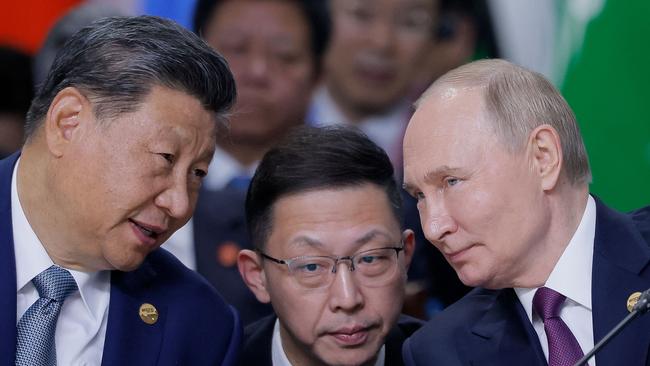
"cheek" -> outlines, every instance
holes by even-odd
[[[267,287],[270,297],[271,303],[277,315],[286,321],[288,326],[300,341],[307,344],[311,344],[315,341],[314,334],[318,322],[326,305],[327,297],[326,293],[307,293],[303,290],[292,285],[288,279],[284,278],[275,278],[279,276],[267,275]]]

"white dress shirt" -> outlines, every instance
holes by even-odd
[[[217,147],[208,170],[208,174],[203,181],[203,186],[206,190],[213,191],[224,189],[233,178],[240,175],[247,175],[252,177],[258,164],[256,163],[246,167],[242,166],[239,162],[223,150]],[[193,221],[191,218],[186,224],[172,235],[162,246],[180,260],[184,265],[193,270],[197,270],[196,256],[193,239]]]
[[[280,330],[279,319],[276,319],[273,332],[272,341],[272,366],[292,366],[283,348],[281,339]],[[385,345],[382,345],[378,353],[378,356],[374,366],[384,366],[385,362]]]
[[[577,229],[544,286],[553,290],[563,295],[567,298],[560,312],[560,317],[567,325],[577,340],[584,353],[589,352],[594,346],[591,292],[593,252],[595,234],[596,208],[594,199],[589,195],[584,214]],[[515,288],[516,293],[537,333],[546,359],[548,360],[548,342],[542,319],[534,312],[532,304],[536,289]],[[589,362],[589,366],[595,366],[595,360],[593,357]]]
[[[110,296],[110,271],[84,272],[67,269],[73,276],[79,289],[67,297],[61,309],[56,327],[55,340],[58,365],[99,365],[101,362],[105,337]],[[17,191],[16,173],[20,159],[13,170],[11,190],[12,224],[16,265],[17,291],[17,322],[31,305],[39,299],[38,291],[31,281],[34,277],[54,264],[42,245],[29,223],[21,206]]]

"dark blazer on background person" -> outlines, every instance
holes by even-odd
[[[111,271],[110,301],[102,361],[102,365],[235,365],[241,340],[241,326],[237,312],[225,302],[205,280],[184,266],[174,257],[162,248],[150,254],[138,269],[130,272]],[[11,211],[11,183],[12,173],[19,154],[0,161],[0,365],[13,365],[16,345],[16,303],[17,299],[16,276]],[[151,304],[158,310],[158,320],[150,326],[140,318],[139,309],[143,303]]]
[[[244,340],[242,346],[240,360],[240,366],[246,366],[252,365],[259,366],[272,366],[272,339],[274,327],[277,317],[272,314],[246,327],[244,331]],[[385,366],[399,366],[403,365],[401,353],[402,345],[406,338],[412,334],[425,323],[421,320],[404,315],[401,315],[397,323],[390,331],[387,336],[385,343]]]
[[[243,281],[237,267],[237,254],[239,250],[253,248],[247,229],[245,214],[245,207],[246,191],[230,188],[213,191],[201,190],[193,218],[193,234],[197,271],[211,283],[226,300],[238,310],[244,326],[272,313],[272,306],[258,301],[252,292]]]
[[[489,290],[477,288],[432,320],[404,343],[403,352],[405,365],[443,365],[447,366],[474,365],[512,365],[543,366],[547,365],[537,334],[513,289]],[[592,312],[595,344],[599,341],[627,315],[627,299],[633,292],[642,292],[650,287],[650,206],[628,214],[620,213],[609,208],[596,198],[596,216],[592,277]],[[650,315],[645,315],[634,320],[596,355],[597,366],[650,366]]]

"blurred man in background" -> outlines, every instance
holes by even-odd
[[[437,25],[438,0],[331,0],[329,4],[332,13],[333,25],[332,39],[326,57],[323,85],[315,95],[308,118],[309,123],[316,125],[351,124],[358,127],[387,152],[396,167],[401,166],[401,141],[405,124],[411,113],[411,101],[410,94],[414,77],[422,66]]]

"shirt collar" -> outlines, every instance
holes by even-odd
[[[591,311],[592,310],[591,295],[593,251],[595,235],[596,207],[594,199],[588,195],[587,204],[578,228],[552,271],[544,286],[554,290],[565,296],[570,300]],[[532,304],[534,295],[537,289],[517,288],[515,290],[528,316],[532,320]]]
[[[12,177],[11,190],[12,223],[14,238],[14,248],[16,267],[17,293],[30,283],[33,278],[54,264],[29,223],[24,212],[17,193],[17,172],[20,161],[20,157],[15,166]],[[107,295],[110,290],[110,271],[83,272],[65,268],[72,274],[78,287],[80,295],[89,314],[95,319],[101,315],[102,303],[107,302]]]
[[[292,366],[283,348],[280,334],[280,330],[279,319],[276,319],[274,326],[272,340],[272,366]],[[378,353],[377,361],[375,362],[374,366],[384,366],[385,360],[385,345],[382,345]]]
[[[207,190],[213,191],[222,189],[235,177],[239,175],[244,175],[252,177],[258,164],[257,162],[247,167],[242,165],[229,154],[217,146],[208,170],[208,175],[205,177],[204,186]]]
[[[332,97],[327,87],[321,86],[314,95],[313,101],[310,107],[307,120],[310,125],[322,126],[326,126],[344,124],[352,124],[345,116]],[[395,121],[405,122],[410,111],[410,106],[406,99],[398,103],[385,113],[365,118],[354,125],[365,131],[365,126],[370,125],[383,125],[390,127],[402,128],[402,123],[395,123]]]

